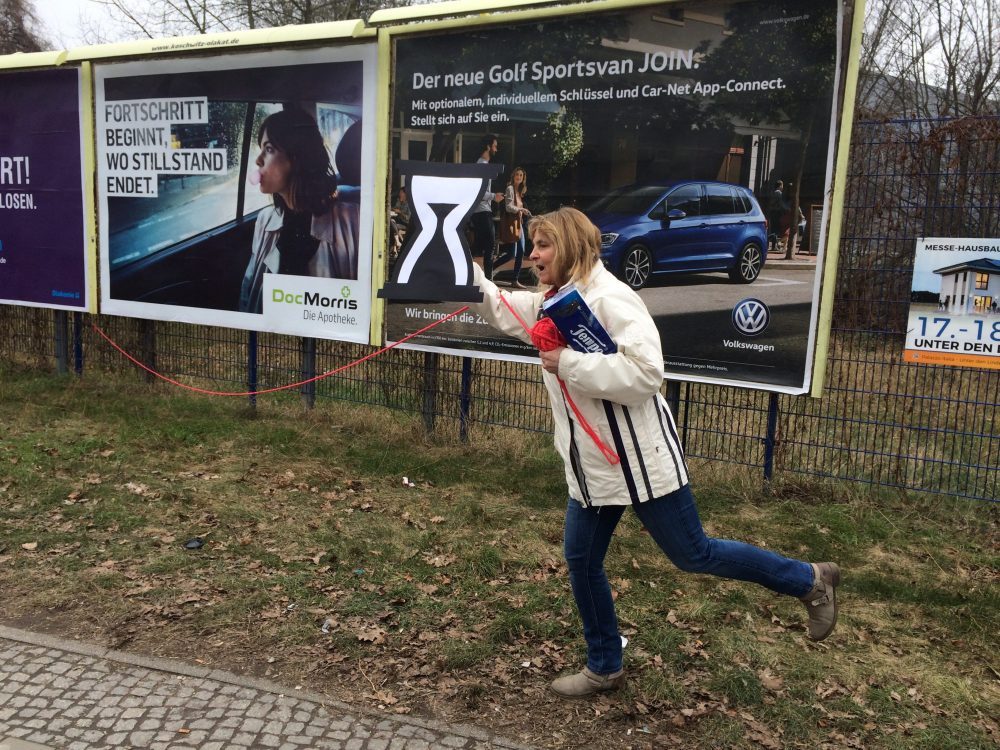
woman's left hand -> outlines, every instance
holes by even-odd
[[[560,347],[549,351],[541,351],[540,355],[542,367],[549,372],[558,375],[558,367],[561,354],[567,347]]]

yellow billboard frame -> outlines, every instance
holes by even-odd
[[[836,283],[839,262],[847,176],[860,65],[860,54],[864,20],[865,0],[854,0],[852,7],[853,14],[849,44],[841,47],[846,47],[847,55],[843,93],[839,115],[840,130],[836,151],[827,239],[818,314],[816,338],[812,362],[813,367],[809,395],[814,398],[822,397],[826,381]]]
[[[362,20],[346,20],[326,23],[290,26],[158,39],[131,41],[73,48],[64,53],[66,62],[87,60],[93,62],[125,57],[145,58],[178,55],[211,54],[238,48],[307,43],[320,43],[332,40],[361,40],[375,36],[374,30],[367,28]]]

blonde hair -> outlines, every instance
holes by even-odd
[[[557,281],[556,286],[579,281],[587,277],[596,264],[600,262],[600,230],[579,210],[569,207],[563,207],[555,211],[533,217],[528,225],[529,235],[532,239],[537,232],[544,232],[552,242],[554,250],[553,275]]]

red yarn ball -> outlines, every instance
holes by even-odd
[[[536,323],[530,331],[531,338],[534,345],[539,351],[549,351],[566,346],[566,341],[558,329],[549,317],[544,317]]]

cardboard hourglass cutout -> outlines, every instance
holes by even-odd
[[[407,176],[411,210],[415,219],[415,230],[401,249],[391,279],[378,293],[379,297],[389,300],[479,302],[484,298],[479,287],[473,284],[472,258],[464,232],[460,231],[487,189],[489,180],[502,174],[503,165],[487,163],[463,164],[411,161],[396,162],[400,173]]]

